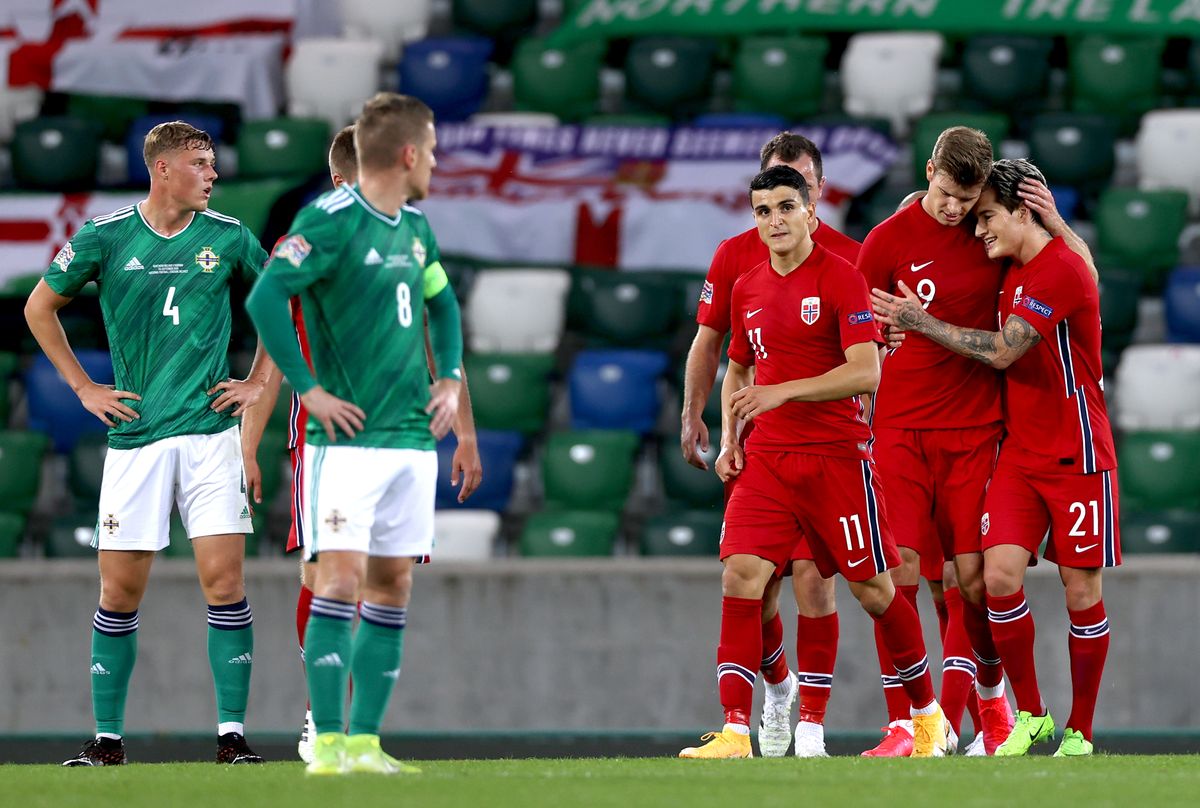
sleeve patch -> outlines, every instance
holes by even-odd
[[[872,314],[869,310],[865,310],[848,315],[848,324],[853,325],[862,324],[871,322],[873,318]]]
[[[1053,308],[1035,299],[1027,293],[1024,297],[1022,305],[1027,309],[1044,317],[1050,319],[1053,315]]]
[[[312,247],[301,234],[297,234],[286,238],[279,243],[274,252],[274,257],[284,260],[298,268],[311,252]]]
[[[75,252],[70,242],[67,242],[58,252],[52,262],[59,267],[61,271],[67,271],[70,264],[75,256]]]
[[[706,280],[703,284],[699,299],[699,303],[711,305],[713,301],[714,289],[714,285],[710,282]]]

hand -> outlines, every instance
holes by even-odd
[[[437,380],[430,388],[430,400],[425,409],[426,414],[432,414],[429,427],[436,440],[440,440],[449,432],[455,420],[459,404],[459,395],[461,388],[461,382],[453,379],[446,378]]]
[[[244,477],[247,495],[253,504],[262,504],[262,475],[255,454],[243,452],[243,459]]]
[[[787,401],[786,396],[782,393],[779,385],[749,385],[735,392],[731,397],[732,411],[737,418],[750,421],[759,415],[779,407]]]
[[[232,405],[237,405],[231,414],[234,418],[241,416],[247,408],[254,405],[259,399],[265,387],[264,382],[253,380],[236,380],[230,379],[217,384],[206,393],[210,396],[220,391],[221,395],[210,405],[215,412],[223,412]]]
[[[451,469],[451,485],[457,487],[461,478],[462,485],[457,498],[458,503],[464,503],[479,486],[482,481],[482,465],[476,438],[472,435],[460,438],[452,458]]]
[[[348,437],[353,438],[357,431],[363,431],[366,416],[362,409],[351,403],[338,398],[317,385],[300,397],[310,417],[314,418],[324,426],[326,434],[332,442],[336,442],[337,438],[334,425],[340,428]]]
[[[875,316],[885,325],[901,331],[919,331],[927,316],[921,300],[903,281],[898,281],[899,296],[877,289],[872,289],[872,304]]]
[[[681,425],[681,436],[680,440],[683,457],[689,464],[701,470],[708,471],[708,465],[701,453],[707,453],[710,448],[708,428],[700,415],[686,413],[682,416]]]
[[[141,397],[134,393],[122,390],[116,390],[113,385],[103,385],[88,381],[77,393],[80,401],[86,410],[96,416],[108,427],[115,427],[120,422],[129,422],[140,418],[140,414],[121,402],[122,398],[141,402]]]
[[[1030,210],[1038,214],[1047,230],[1053,235],[1060,233],[1066,222],[1058,211],[1053,195],[1045,185],[1033,178],[1024,178],[1018,188],[1018,195]]]
[[[885,325],[882,330],[882,335],[885,341],[886,348],[893,351],[901,347],[906,337],[906,333],[890,325]]]
[[[723,444],[719,455],[715,463],[715,469],[718,476],[723,482],[728,482],[738,476],[744,467],[744,453],[741,447],[736,444]]]

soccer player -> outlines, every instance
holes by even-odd
[[[355,126],[360,185],[344,185],[302,209],[246,303],[269,351],[304,402],[311,418],[305,454],[308,520],[304,522],[306,555],[317,560],[316,579],[305,643],[308,688],[317,734],[310,774],[360,771],[394,774],[405,769],[380,749],[379,730],[391,692],[398,678],[414,560],[429,553],[432,545],[437,459],[433,444],[452,427],[458,408],[462,343],[460,314],[427,220],[405,201],[427,195],[436,143],[432,111],[416,98],[383,92],[368,101]],[[288,299],[301,295],[316,377],[302,357],[288,313]],[[421,326],[427,309],[437,378],[430,387]],[[348,734],[342,713],[348,678],[355,679]],[[359,598],[361,619],[356,633],[351,626]]]
[[[34,337],[87,409],[110,427],[94,545],[98,550],[101,590],[92,633],[91,676],[96,735],[66,766],[118,765],[126,761],[122,738],[126,697],[137,650],[138,611],[155,553],[168,545],[171,506],[177,505],[192,546],[208,616],[208,654],[216,688],[219,763],[262,763],[243,738],[253,650],[252,614],[243,587],[244,534],[252,531],[237,420],[258,399],[271,364],[260,347],[247,380],[230,380],[227,359],[231,328],[230,283],[235,273],[253,279],[267,257],[254,234],[237,220],[207,208],[216,173],[211,137],[186,123],[177,121],[154,126],[144,140],[144,158],[151,177],[147,199],[88,221],[60,251],[28,300],[25,314]],[[91,281],[96,281],[114,366],[116,387],[95,384],[84,372],[67,341],[56,313]]]
[[[824,577],[840,571],[865,609],[884,626],[889,649],[912,702],[916,756],[941,756],[946,748],[945,718],[935,699],[917,614],[905,598],[897,597],[887,570],[899,561],[890,533],[869,449],[871,437],[858,396],[874,391],[879,378],[878,330],[870,311],[866,283],[854,267],[813,242],[808,226],[814,213],[805,178],[789,166],[777,166],[760,173],[749,186],[758,231],[772,256],[739,278],[732,292],[732,334],[728,369],[722,388],[722,450],[716,465],[722,480],[740,477],[727,506],[721,546],[723,599],[721,636],[717,655],[719,696],[726,715],[723,730],[705,736],[706,744],[681,750],[681,758],[735,758],[751,756],[748,722],[756,667],[762,656],[761,610],[765,587],[787,564],[800,537],[807,537],[816,565]],[[738,418],[757,421],[743,453],[733,427]]]
[[[806,540],[798,544],[790,568],[797,607],[797,674],[790,673],[783,643],[783,626],[777,609],[782,578],[772,578],[763,597],[763,658],[760,666],[765,684],[765,699],[758,737],[763,756],[783,756],[792,740],[791,709],[799,696],[800,714],[796,730],[795,755],[803,757],[825,756],[823,721],[830,696],[839,632],[833,583],[818,573]],[[719,244],[706,277],[697,313],[697,333],[687,356],[681,425],[681,447],[686,461],[705,471],[708,467],[700,453],[709,449],[709,434],[701,416],[719,365],[721,349],[731,321],[730,293],[738,277],[769,258],[770,251],[754,227]],[[814,208],[825,187],[821,151],[809,138],[785,131],[768,141],[761,149],[760,170],[779,165],[788,165],[804,176]],[[853,265],[861,245],[813,216],[808,227],[813,241]],[[754,427],[749,422],[740,429],[743,445]],[[727,483],[727,499],[735,482]]]
[[[992,635],[1017,698],[1018,714],[1014,728],[995,753],[1000,756],[1021,756],[1033,745],[1053,738],[1055,726],[1038,690],[1034,658],[1034,623],[1023,593],[1024,572],[1045,536],[1050,535],[1044,558],[1058,564],[1070,620],[1069,648],[1073,696],[1072,709],[1057,756],[1090,756],[1095,704],[1110,640],[1109,626],[1101,595],[1102,569],[1120,564],[1116,457],[1103,392],[1099,295],[1089,264],[1045,228],[1040,215],[1026,204],[1019,190],[1027,177],[1045,183],[1040,171],[1025,159],[997,161],[977,206],[976,234],[993,260],[1010,260],[999,299],[1000,331],[951,325],[933,316],[905,283],[897,295],[874,289],[875,310],[887,323],[916,332],[959,355],[1004,372],[1004,424],[1007,432],[987,493],[981,526],[988,614]]]

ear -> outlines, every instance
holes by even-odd
[[[411,171],[416,165],[418,157],[418,150],[415,144],[407,144],[402,147],[402,162],[405,169]]]
[[[823,195],[823,191],[826,183],[826,177],[822,176],[819,180],[817,184],[815,197],[814,202],[818,199]]]
[[[935,173],[936,173],[934,165],[931,160],[927,160],[926,165],[925,174],[927,182],[931,182]]]

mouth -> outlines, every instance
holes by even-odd
[[[962,214],[954,214],[944,213],[943,215],[946,221],[952,223],[956,223],[962,219]]]
[[[781,232],[774,232],[769,235],[769,238],[774,239],[779,239],[787,237],[790,234],[786,231]]]
[[[988,236],[983,239],[983,243],[986,251],[990,253],[995,245],[997,238],[993,236]]]
[[[203,188],[202,191],[203,194],[206,199],[210,197],[212,192],[212,185]]]

